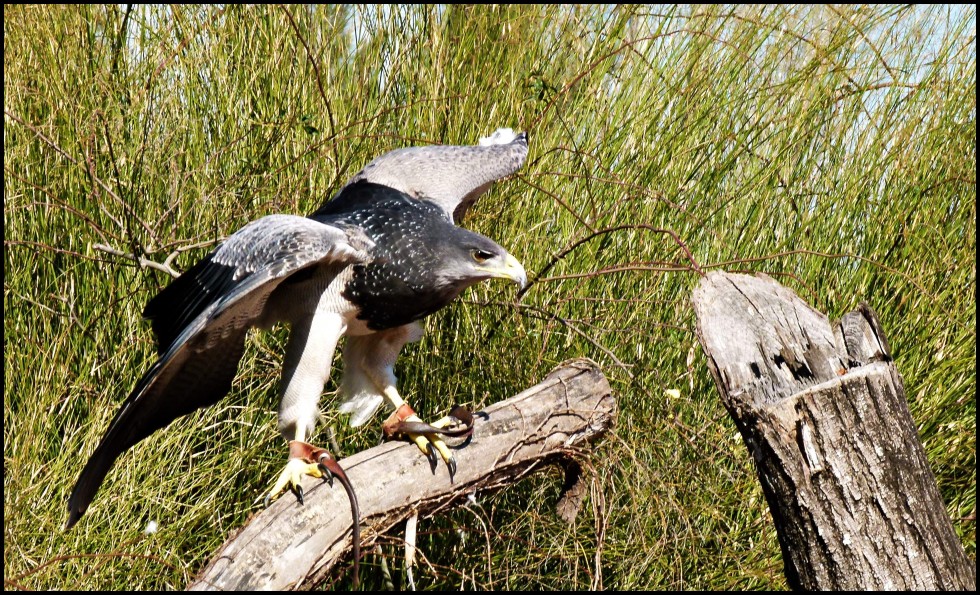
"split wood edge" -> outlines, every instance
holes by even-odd
[[[723,402],[739,430],[755,464],[777,532],[790,588],[812,590],[976,590],[976,572],[951,524],[907,404],[902,377],[895,366],[878,317],[866,303],[834,324],[788,289],[762,273],[755,276],[713,272],[704,277],[693,295],[698,335]]]

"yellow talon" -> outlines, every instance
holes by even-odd
[[[303,475],[308,475],[318,479],[324,476],[316,463],[311,463],[299,458],[290,458],[278,478],[273,487],[264,499],[266,505],[275,499],[288,487],[296,493],[302,504],[303,498],[303,494],[300,481]]]
[[[418,429],[426,427],[441,429],[451,424],[456,418],[449,416],[443,418],[434,424],[425,424],[415,413],[407,403],[402,402],[383,425],[384,432],[389,437],[399,434],[406,436],[417,445],[420,450],[429,460],[434,472],[437,464],[436,453],[448,466],[451,481],[455,474],[456,468],[455,458],[442,438],[436,433],[414,433],[406,430],[414,425]]]
[[[438,435],[432,435],[428,437],[430,443],[439,453],[444,462],[451,465],[454,461],[454,457],[443,440]]]
[[[423,454],[428,455],[430,454],[430,450],[428,446],[429,442],[425,435],[409,434],[408,433],[408,437],[416,444]]]
[[[450,425],[459,421],[455,416],[448,415],[430,424],[431,426],[442,429]]]
[[[434,447],[446,464],[454,465],[454,458],[445,442],[436,434],[415,434],[409,433],[407,435],[427,457],[431,454],[430,446]],[[438,421],[444,425],[429,424],[434,427],[441,428],[448,424],[447,418]],[[406,421],[422,421],[418,416],[413,415]]]
[[[455,468],[455,459],[444,440],[439,435],[429,435],[428,439],[439,453],[446,464],[451,465]],[[452,415],[442,418],[430,424],[428,424],[436,428],[442,429],[460,421]]]

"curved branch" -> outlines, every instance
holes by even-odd
[[[443,464],[433,473],[426,458],[410,443],[386,443],[340,461],[358,495],[362,518],[363,550],[369,550],[380,535],[416,514],[430,516],[464,503],[469,494],[491,492],[507,487],[547,465],[583,455],[588,444],[604,435],[614,424],[618,407],[606,379],[594,362],[579,359],[566,362],[538,384],[513,397],[485,408],[486,419],[478,420],[470,442],[456,451],[458,470],[452,483]],[[350,549],[351,526],[346,492],[308,477],[304,483],[305,505],[285,496],[251,518],[249,524],[217,550],[209,564],[187,588],[194,590],[306,589],[323,580]]]

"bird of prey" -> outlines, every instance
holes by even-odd
[[[398,393],[393,368],[401,347],[422,337],[421,319],[452,302],[466,287],[490,278],[505,278],[524,286],[527,277],[521,264],[494,241],[453,224],[491,183],[520,169],[528,153],[527,137],[503,128],[477,146],[433,146],[398,149],[373,160],[309,217],[279,214],[266,216],[243,227],[149,301],[142,315],[151,321],[158,343],[158,357],[122,405],[80,475],[69,498],[69,528],[85,513],[113,463],[126,450],[183,415],[216,403],[228,393],[244,350],[246,333],[250,327],[268,328],[281,321],[291,325],[283,366],[278,428],[289,444],[289,460],[268,496],[275,497],[289,485],[302,501],[299,479],[305,474],[323,478],[342,471],[325,451],[307,443],[318,417],[318,405],[339,339],[346,336],[340,410],[351,414],[351,425],[363,425],[385,401],[395,410],[385,429],[406,434],[435,463],[436,451],[453,473],[456,462],[438,434],[445,421],[425,425]]]

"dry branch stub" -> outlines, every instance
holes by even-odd
[[[833,324],[789,290],[763,274],[753,276],[711,272],[693,293],[698,335],[721,396],[753,458],[777,531],[789,583],[792,588],[846,590],[889,589],[903,590],[976,589],[976,573],[952,527],[907,406],[904,386],[875,313],[865,304]]]
[[[454,452],[459,468],[451,484],[446,467],[440,463],[433,474],[428,462],[413,444],[394,441],[356,454],[340,461],[356,491],[361,513],[362,551],[369,551],[376,538],[414,514],[426,517],[461,504],[469,494],[490,492],[509,486],[548,464],[587,455],[589,443],[603,436],[614,424],[618,408],[607,381],[595,363],[580,359],[563,363],[537,385],[479,412],[471,441]],[[347,495],[339,485],[331,486],[308,477],[304,482],[305,506],[286,495],[252,517],[249,522],[217,551],[209,564],[187,588],[195,590],[305,589],[323,580],[351,548],[351,520]]]

